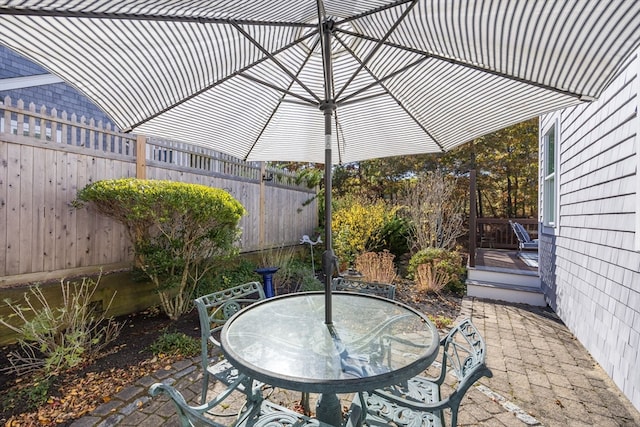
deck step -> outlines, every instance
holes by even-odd
[[[528,286],[491,282],[480,281],[480,280],[467,279],[466,283],[468,296],[508,302],[513,303],[520,303],[538,306],[546,306],[547,304],[542,291],[539,286]]]
[[[468,279],[488,283],[499,283],[508,284],[516,286],[533,287],[540,288],[540,279],[537,271],[529,271],[491,267],[468,267]]]

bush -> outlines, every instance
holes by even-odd
[[[257,280],[255,271],[257,264],[243,257],[237,257],[227,262],[217,264],[214,268],[210,270],[208,274],[199,281],[198,286],[194,295],[197,297],[226,289],[235,286],[239,284],[246,283]]]
[[[33,287],[24,296],[25,305],[15,304],[9,300],[4,301],[13,312],[7,319],[0,317],[0,323],[18,333],[21,350],[8,354],[11,366],[6,369],[20,375],[42,369],[47,376],[72,367],[93,356],[118,336],[123,325],[105,318],[103,313],[109,309],[115,293],[102,313],[98,313],[92,301],[100,279],[95,281],[85,278],[79,284],[61,280],[62,300],[62,307],[52,307],[38,286]],[[17,318],[21,324],[10,323],[10,318]]]
[[[315,286],[315,282],[320,283],[315,277],[315,274],[312,270],[311,264],[305,260],[293,255],[274,275],[274,289],[276,294],[282,294],[298,292],[302,290],[310,291],[324,289],[322,283],[320,289],[313,289]],[[275,280],[279,275],[279,281]]]
[[[443,288],[452,292],[459,294],[464,292],[464,283],[463,278],[466,270],[462,263],[460,254],[456,251],[449,251],[445,249],[435,248],[426,248],[416,253],[409,262],[408,271],[410,276],[426,291],[432,290],[438,292]],[[438,290],[438,284],[444,281]],[[428,280],[433,280],[429,284]]]
[[[236,241],[239,235],[238,223],[245,211],[242,205],[226,191],[201,185],[157,180],[145,180],[129,178],[99,181],[88,185],[79,192],[75,204],[78,208],[90,202],[99,212],[124,224],[134,247],[135,266],[144,272],[154,284],[160,297],[162,308],[171,319],[175,319],[191,309],[194,291],[200,281],[214,267],[216,262],[237,253]]]
[[[380,232],[380,240],[375,244],[372,243],[367,245],[371,251],[378,252],[385,250],[387,250],[393,254],[397,260],[399,258],[410,250],[409,244],[410,226],[409,220],[394,214],[385,218],[385,221]]]
[[[159,357],[168,356],[178,356],[191,357],[199,354],[201,346],[200,340],[190,337],[183,333],[165,331],[150,347],[150,349],[154,355]]]
[[[336,203],[337,207],[332,216],[332,232],[334,243],[334,251],[340,262],[351,266],[356,256],[370,250],[375,247],[380,247],[384,242],[382,233],[385,224],[395,216],[396,209],[388,207],[384,200],[379,200],[372,202],[361,199],[347,199],[340,200]]]

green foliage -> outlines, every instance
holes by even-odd
[[[0,413],[7,413],[19,403],[26,402],[27,409],[34,410],[45,404],[49,396],[49,392],[55,378],[56,377],[43,377],[33,382],[22,388],[11,389],[0,397]]]
[[[188,357],[197,355],[200,351],[200,340],[190,337],[183,333],[165,331],[162,335],[155,340],[149,348],[155,356],[181,356]]]
[[[431,264],[435,270],[441,270],[447,273],[451,278],[445,286],[446,290],[459,294],[464,293],[464,276],[467,270],[462,263],[460,252],[455,251],[451,251],[439,248],[434,248],[430,247],[419,251],[413,255],[409,262],[408,271],[410,277],[415,277],[418,267],[422,264]]]
[[[410,222],[408,219],[394,215],[390,215],[385,218],[385,221],[380,232],[380,239],[375,245],[370,243],[370,250],[376,252],[380,252],[386,249],[394,255],[398,259],[410,250],[409,245],[408,238],[410,231]]]
[[[302,182],[306,182],[307,187],[311,189],[315,188],[321,184],[323,180],[324,174],[322,170],[314,167],[309,167],[299,170],[297,173],[296,180],[296,184],[301,184]]]
[[[129,178],[99,181],[91,184],[79,191],[75,205],[81,207],[87,202],[101,213],[124,224],[134,247],[135,265],[151,279],[159,293],[162,308],[170,318],[175,319],[190,309],[194,291],[198,283],[214,266],[217,261],[236,254],[238,249],[234,245],[239,235],[238,223],[245,211],[244,207],[226,191],[201,185],[157,180],[144,180]]]
[[[464,189],[465,205],[468,206],[468,173],[470,169],[477,169],[478,198],[477,203],[479,216],[508,217],[537,217],[538,163],[538,119],[534,118],[500,130],[484,136],[445,153],[390,157],[350,163],[336,166],[333,175],[333,194],[338,197],[342,197],[354,194],[365,195],[372,198],[394,199],[402,192],[403,184],[408,178],[438,169],[466,181],[466,185],[461,185]]]
[[[344,198],[337,201],[332,217],[332,233],[334,241],[334,250],[339,260],[348,264],[352,264],[356,256],[383,244],[383,227],[395,216],[396,208],[391,208],[382,200],[370,201],[358,198]]]
[[[283,273],[288,279],[279,283],[279,287],[275,290],[280,293],[289,293],[301,291],[323,290],[324,286],[320,281],[316,279],[310,263],[306,259],[292,258],[285,268]]]
[[[450,318],[442,315],[434,316],[430,314],[427,314],[428,318],[433,322],[438,329],[442,329],[451,327],[453,324],[453,320]]]
[[[123,325],[103,317],[115,297],[115,292],[103,313],[98,312],[92,300],[98,286],[99,280],[95,281],[85,278],[79,283],[74,283],[61,281],[62,299],[62,307],[51,306],[38,286],[32,287],[24,296],[24,305],[7,300],[4,301],[13,312],[8,318],[0,318],[0,323],[19,334],[20,349],[9,354],[9,360],[12,366],[7,369],[20,375],[42,369],[46,376],[76,366],[86,359],[93,356],[118,336]]]
[[[250,282],[256,280],[256,274],[254,270],[257,268],[257,264],[243,257],[237,257],[224,263],[220,263],[213,268],[203,279],[199,281],[195,294],[196,297],[208,294],[229,288],[238,284]]]

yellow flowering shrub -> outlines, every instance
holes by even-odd
[[[358,199],[352,200],[342,200],[337,209],[332,214],[332,232],[334,250],[339,260],[348,264],[352,264],[357,256],[381,244],[383,225],[395,215],[396,208],[389,208],[384,200],[369,201]]]

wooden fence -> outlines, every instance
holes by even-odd
[[[132,258],[131,246],[121,225],[88,209],[76,209],[70,205],[80,188],[97,180],[128,177],[169,180],[202,184],[227,190],[244,205],[248,213],[241,221],[242,232],[241,251],[248,252],[262,248],[298,244],[301,236],[312,233],[318,222],[315,190],[296,184],[294,175],[275,168],[266,168],[260,162],[245,162],[221,153],[183,143],[156,140],[118,132],[109,125],[51,110],[48,114],[45,106],[38,109],[32,104],[26,109],[20,100],[13,106],[10,98],[5,98],[4,103],[0,103],[0,249],[0,285],[41,280],[46,277],[58,277],[66,271],[90,267],[128,265]]]

